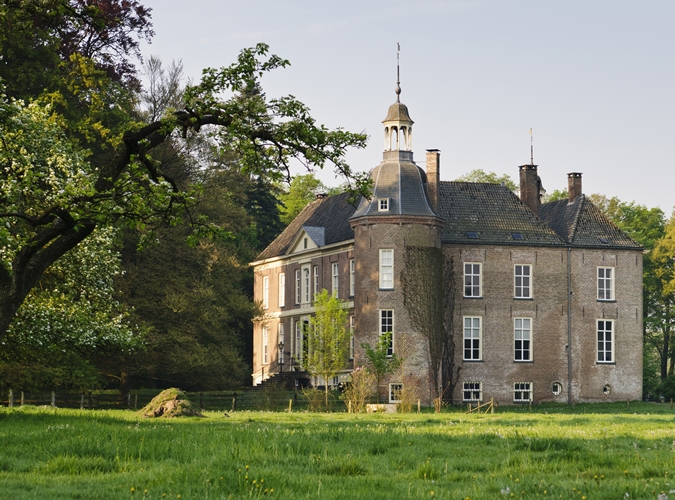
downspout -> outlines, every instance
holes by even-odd
[[[572,292],[571,279],[571,247],[568,247],[567,252],[567,272],[568,298],[567,303],[568,307],[567,316],[567,340],[568,384],[568,404],[573,404],[572,391],[572,341],[571,318]]]

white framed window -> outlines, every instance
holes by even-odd
[[[332,263],[332,292],[335,297],[338,297],[339,279],[339,266],[337,262],[333,262],[335,263]]]
[[[319,289],[319,266],[314,266],[313,269],[314,290],[314,294],[318,294],[320,290]]]
[[[403,384],[399,383],[389,383],[389,403],[401,403],[401,396],[403,388]]]
[[[302,360],[303,344],[303,324],[301,320],[296,320],[295,325],[295,346],[294,344],[295,351],[295,358],[298,362]]]
[[[295,272],[295,303],[296,305],[300,304],[301,298],[301,271],[302,270],[298,269]]]
[[[597,322],[597,362],[602,363],[614,363],[614,358],[613,354],[614,346],[614,320],[599,319]]]
[[[266,366],[269,362],[269,355],[268,348],[269,336],[269,332],[268,327],[262,327],[262,364]]]
[[[464,263],[464,297],[482,297],[481,274],[481,270],[482,266],[481,263]]]
[[[529,402],[533,400],[533,384],[530,382],[518,382],[514,384],[514,402]]]
[[[609,301],[615,299],[614,288],[614,267],[597,267],[597,276],[598,288],[597,296],[598,300],[605,300]]]
[[[514,361],[532,361],[532,318],[514,318]]]
[[[263,304],[262,305],[265,310],[269,307],[269,276],[264,276],[263,279],[263,295],[262,300]]]
[[[482,401],[482,388],[480,382],[463,382],[463,401],[468,402],[478,402]]]
[[[285,307],[285,273],[280,273],[278,279],[278,303],[279,307]]]
[[[558,382],[554,382],[552,385],[552,394],[555,396],[562,394],[563,388],[562,384]]]
[[[309,303],[311,300],[311,290],[310,273],[310,269],[308,265],[302,269],[303,277],[303,292],[304,290],[303,296],[304,300],[303,303]]]
[[[353,360],[354,358],[354,349],[355,345],[354,340],[354,330],[355,322],[354,315],[350,315],[349,320],[350,335],[349,354],[349,360]]]
[[[482,360],[482,354],[481,338],[482,330],[482,317],[474,317],[466,316],[463,318],[464,326],[464,331],[463,335],[464,341],[464,350],[463,359],[469,361]]]
[[[355,261],[353,258],[349,260],[350,277],[349,278],[349,296],[353,298],[355,291]]]
[[[532,298],[532,265],[514,265],[514,283],[515,287],[514,294],[514,298]]]
[[[389,211],[389,198],[380,198],[378,201],[378,211]]]
[[[391,333],[389,345],[387,351],[387,356],[392,356],[394,351],[394,309],[379,309],[380,323],[380,335]]]
[[[284,352],[285,338],[284,323],[279,323],[278,326],[278,359],[279,364],[284,362]]]
[[[379,289],[394,289],[394,284],[393,278],[394,270],[394,249],[379,249]]]

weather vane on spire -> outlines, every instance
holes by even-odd
[[[397,95],[397,102],[400,102],[400,95],[401,91],[400,82],[400,66],[399,62],[400,48],[400,44],[401,43],[397,42],[397,82],[395,90],[395,92]]]

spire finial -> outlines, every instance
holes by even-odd
[[[534,129],[530,128],[529,132],[531,140],[531,165],[534,165],[533,158],[533,130]]]
[[[400,48],[400,44],[401,43],[397,42],[397,82],[395,90],[395,92],[397,95],[397,102],[400,102],[400,95],[401,91],[400,82],[400,66],[399,62]]]

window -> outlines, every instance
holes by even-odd
[[[561,394],[563,389],[562,386],[562,384],[558,382],[554,382],[552,385],[552,392],[554,396],[557,396]]]
[[[269,307],[269,276],[264,276],[263,279],[263,296],[262,300],[263,304],[263,308],[266,309]]]
[[[306,248],[307,250],[308,244],[308,240],[305,236],[303,244],[305,250]]]
[[[470,232],[466,232],[466,234],[467,238],[472,239],[478,239],[478,233],[474,231],[468,231]]]
[[[349,320],[350,335],[349,356],[349,360],[353,360],[354,358],[354,346],[355,348],[354,339],[354,330],[355,320],[353,315],[350,315]]]
[[[285,305],[285,273],[280,273],[279,276],[278,280],[279,280],[278,286],[279,290],[278,303],[279,307],[284,307]]]
[[[378,211],[389,211],[389,198],[383,198],[379,199],[378,207]]]
[[[603,386],[603,393],[605,396],[609,396],[611,392],[611,386],[608,384]]]
[[[514,328],[515,350],[514,357],[515,361],[531,361],[531,318],[514,318]]]
[[[515,265],[514,269],[515,291],[515,298],[531,298],[531,265]]]
[[[301,272],[298,268],[295,272],[295,304],[300,304],[301,298]]]
[[[379,289],[394,289],[393,276],[393,261],[394,257],[393,253],[393,249],[379,249]]]
[[[512,233],[512,236],[513,240],[523,240],[523,234],[521,233]]]
[[[284,323],[279,323],[278,326],[278,363],[283,364],[284,360],[284,353],[283,349],[285,341]]]
[[[319,293],[319,268],[318,266],[314,266],[313,271],[314,271],[313,275],[314,279],[314,292],[315,294]]]
[[[401,403],[401,396],[403,388],[403,384],[399,383],[389,383],[389,403]]]
[[[598,300],[614,300],[614,268],[610,267],[597,267],[598,277]]]
[[[332,264],[332,292],[335,297],[338,297],[339,274],[339,267],[337,262],[333,263]]]
[[[380,335],[387,334],[391,335],[388,349],[387,350],[387,355],[392,356],[394,351],[393,346],[394,318],[393,320],[394,311],[390,309],[384,310],[380,310]]]
[[[303,328],[301,320],[297,320],[295,324],[295,357],[298,362],[302,359],[303,339]]]
[[[600,363],[607,363],[614,362],[613,351],[613,338],[614,320],[597,320],[597,361]]]
[[[463,387],[463,400],[467,402],[476,401],[481,401],[482,397],[481,382],[464,382]]]
[[[303,278],[304,298],[304,303],[309,303],[311,298],[310,277],[310,268],[306,266],[303,270],[303,274],[304,280]]]
[[[532,382],[519,382],[514,384],[514,402],[532,402]]]
[[[464,297],[481,297],[481,263],[464,263]]]
[[[349,296],[353,298],[355,291],[355,260],[350,258],[349,263],[350,271],[349,292]]]
[[[263,327],[262,330],[262,364],[267,365],[269,361],[268,356],[268,348],[269,334],[268,327]]]
[[[464,360],[481,360],[481,317],[464,317]]]

